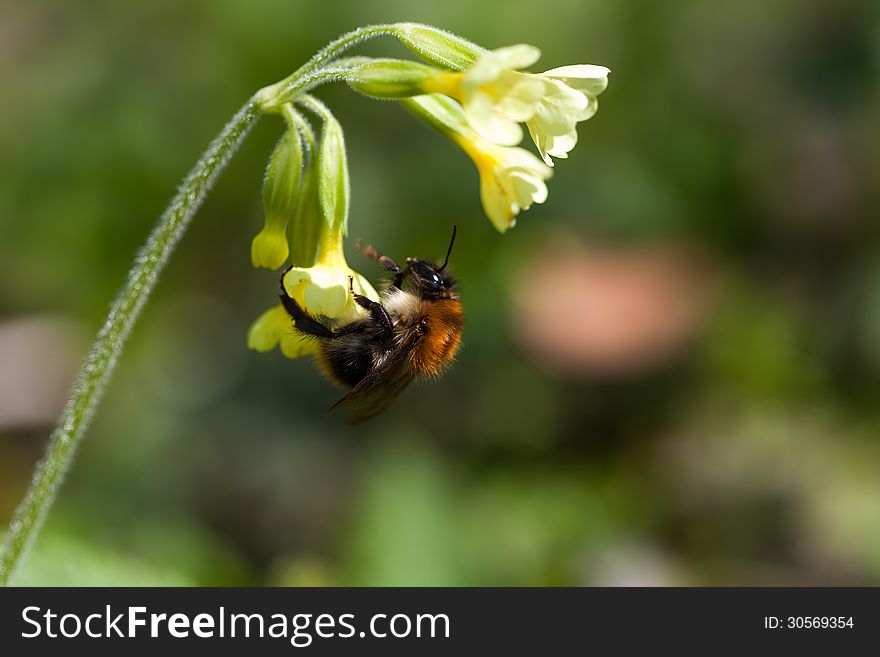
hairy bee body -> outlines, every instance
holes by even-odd
[[[460,344],[463,325],[463,313],[461,301],[457,298],[426,300],[409,291],[391,288],[382,294],[380,302],[390,317],[394,330],[390,340],[383,339],[381,330],[371,318],[354,320],[363,327],[342,339],[322,342],[317,358],[318,367],[330,379],[341,386],[354,388],[372,370],[381,369],[391,355],[405,346],[408,350],[408,365],[415,378],[427,378],[439,376],[452,362]],[[351,323],[342,327],[352,327]]]
[[[282,288],[281,301],[293,320],[295,331],[320,341],[316,361],[321,372],[332,381],[351,390],[330,409],[344,408],[348,410],[346,419],[350,424],[364,421],[385,409],[413,380],[438,376],[451,364],[460,345],[464,321],[462,305],[454,279],[444,272],[450,254],[441,266],[409,257],[405,270],[370,247],[363,251],[395,275],[376,302],[355,293],[355,300],[366,312],[352,320],[330,327],[309,315]]]

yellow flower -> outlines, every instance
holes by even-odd
[[[333,319],[345,323],[356,314],[362,312],[353,299],[350,290],[349,276],[355,291],[374,300],[378,300],[378,294],[365,278],[350,268],[340,251],[330,262],[322,261],[311,267],[293,267],[284,274],[283,283],[286,293],[311,314],[334,323]],[[296,332],[290,316],[279,303],[261,315],[251,327],[248,333],[248,347],[261,352],[269,351],[278,346],[287,358],[296,358],[315,353],[318,345],[317,341]]]
[[[552,174],[552,170],[526,149],[498,145],[484,138],[472,128],[461,106],[449,97],[439,94],[430,94],[403,99],[403,104],[414,113],[459,145],[473,160],[479,172],[481,199],[485,213],[499,232],[504,232],[514,225],[519,212],[527,209],[534,203],[542,203],[549,197],[545,182]]]
[[[311,354],[316,353],[318,344],[313,340],[307,340],[295,333],[290,316],[284,309],[282,305],[278,304],[262,314],[251,326],[248,332],[247,344],[249,348],[261,352],[266,352],[270,351],[280,344],[281,351],[287,357],[292,359]]]
[[[511,146],[519,143],[523,137],[520,123],[525,123],[546,164],[552,166],[551,156],[565,158],[577,141],[576,124],[591,117],[597,109],[597,97],[607,86],[608,69],[602,66],[584,65],[565,66],[538,74],[524,73],[519,70],[534,64],[540,57],[540,50],[533,46],[522,44],[487,52],[463,73],[441,73],[423,84],[427,91],[442,93],[460,101],[471,125],[482,137],[500,145]]]
[[[465,72],[439,74],[424,84],[426,90],[445,94],[461,102],[470,123],[481,136],[497,144],[511,146],[518,144],[522,139],[523,133],[519,124],[531,118],[535,112],[535,105],[544,94],[546,85],[537,77],[519,73],[516,69],[524,68],[533,64],[540,58],[540,50],[533,46],[523,44],[486,52]]]
[[[604,66],[586,65],[571,65],[549,70],[539,75],[548,83],[546,94],[537,104],[535,114],[526,124],[534,142],[546,164],[554,166],[550,157],[566,158],[577,142],[576,123],[589,119],[596,113],[598,106],[597,96],[607,87],[610,70]]]
[[[528,210],[533,203],[542,203],[548,198],[548,190],[544,181],[551,176],[551,170],[529,151],[518,147],[499,146],[483,139],[475,133],[469,136],[459,135],[454,138],[476,164],[480,177],[480,193],[484,212],[500,233],[515,225],[516,218],[520,211]]]
[[[369,282],[357,272],[349,268],[344,258],[340,257],[338,264],[328,264],[322,261],[309,268],[293,267],[286,272],[283,278],[283,284],[288,295],[297,301],[299,305],[313,315],[333,319],[343,318],[351,315],[351,311],[360,308],[354,303],[350,287],[353,286],[356,293],[378,300],[378,297]]]

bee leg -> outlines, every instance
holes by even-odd
[[[279,297],[283,306],[294,322],[296,329],[301,332],[315,337],[329,339],[335,337],[334,332],[304,311],[295,300],[288,295],[284,289]]]
[[[392,281],[393,287],[400,289],[404,279],[409,275],[410,275],[411,271],[408,266],[405,270],[397,272]]]
[[[362,252],[365,256],[374,260],[386,270],[395,273],[400,273],[401,269],[393,259],[380,253],[372,246],[368,244],[363,244],[359,239],[356,243],[356,245]]]
[[[349,276],[350,290],[356,303],[366,310],[370,312],[371,317],[379,331],[379,335],[380,339],[390,338],[393,333],[393,325],[390,317],[386,309],[380,303],[373,301],[367,297],[353,291],[353,278]]]
[[[392,283],[395,288],[400,288],[403,280],[409,273],[409,268],[402,270],[398,264],[391,258],[382,254],[370,245],[362,243],[358,240],[357,245],[362,251],[364,255],[376,261],[384,269],[395,274]]]
[[[393,333],[393,325],[390,317],[386,309],[381,304],[360,295],[356,295],[355,300],[358,304],[370,312],[371,317],[378,329],[378,337],[381,339],[389,339]]]

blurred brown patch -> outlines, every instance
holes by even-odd
[[[660,366],[676,356],[690,343],[704,321],[711,296],[710,269],[704,257],[687,247],[673,245],[619,246],[554,242],[541,247],[523,269],[523,275],[515,289],[513,325],[518,340],[529,355],[549,370],[568,375],[592,374],[612,378],[637,376]]]
[[[59,417],[85,347],[79,333],[65,321],[57,318],[41,317],[0,321],[0,412],[0,430],[33,428],[51,426]]]

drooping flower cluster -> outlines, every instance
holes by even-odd
[[[513,226],[520,212],[549,198],[546,182],[552,175],[553,158],[566,158],[577,142],[577,124],[595,115],[598,97],[607,86],[609,69],[601,66],[570,65],[535,74],[523,71],[538,61],[541,52],[531,45],[517,45],[490,51],[436,28],[412,23],[362,28],[364,32],[392,34],[428,64],[404,60],[355,57],[335,60],[325,52],[334,51],[334,43],[289,78],[261,90],[254,98],[261,110],[283,115],[288,126],[270,159],[264,185],[265,225],[250,245],[253,266],[277,269],[289,262],[280,282],[285,292],[308,314],[334,325],[365,311],[354,301],[354,292],[378,301],[378,296],[367,280],[347,266],[343,251],[343,238],[347,232],[349,193],[347,162],[342,128],[327,108],[305,91],[322,82],[343,79],[354,89],[371,97],[397,100],[460,147],[473,160],[480,177],[480,196],[485,213],[500,233]],[[248,335],[249,347],[264,352],[277,346],[291,358],[316,352],[318,343],[293,331],[291,316],[278,304],[255,321]],[[324,125],[317,137],[298,107],[308,108]],[[518,145],[524,137],[524,123],[541,157]],[[341,37],[336,53],[359,40]]]

